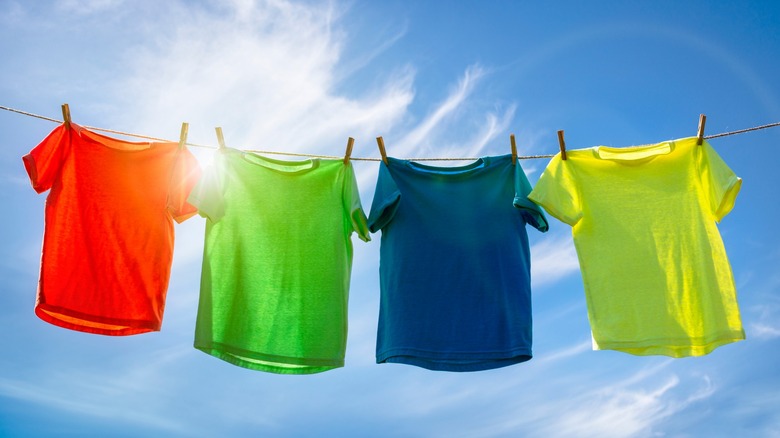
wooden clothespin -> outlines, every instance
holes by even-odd
[[[224,150],[226,148],[224,139],[222,129],[221,127],[217,127],[215,128],[220,150]]]
[[[348,140],[344,159],[344,164],[348,166],[350,159],[353,148],[354,142],[354,138],[348,136]]]
[[[706,120],[706,116],[704,114],[700,114],[698,129],[697,136],[697,145],[702,145],[704,138],[704,132]]]
[[[62,109],[63,119],[64,126],[69,129],[71,126],[71,113],[70,115],[69,105],[66,103],[61,106]]]
[[[181,150],[185,148],[188,134],[188,123],[184,122],[183,121],[180,135],[179,148]]]
[[[567,160],[566,148],[565,146],[564,135],[564,131],[562,130],[558,130],[560,131],[557,131],[561,155],[561,159],[563,160]]]
[[[388,165],[388,159],[387,157],[383,139],[380,135],[379,137],[376,138],[376,139],[381,156],[382,160],[385,164],[386,165]]]
[[[510,134],[511,151],[512,159],[512,164],[516,166],[517,158],[517,151],[516,142],[514,134]]]

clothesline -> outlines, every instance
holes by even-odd
[[[759,130],[780,126],[780,122],[775,122],[767,124],[733,131],[703,136],[704,139],[710,139],[736,135]],[[329,159],[342,159],[343,156],[308,154],[289,152],[270,151],[249,149],[248,152],[264,154]],[[85,128],[96,131],[132,137],[163,142],[176,142],[172,140],[103,128],[81,125]],[[0,109],[39,119],[50,121],[56,123],[63,123],[63,120],[56,119],[0,105]],[[438,158],[405,158],[405,160],[414,161],[463,161],[476,160],[478,157],[440,157]],[[538,155],[518,155],[516,159],[533,159],[552,158],[555,154],[542,154]],[[218,146],[205,145],[186,142],[187,146],[210,149],[218,149]],[[381,161],[381,158],[356,157],[350,157],[350,160],[359,161]]]

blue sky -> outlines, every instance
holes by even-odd
[[[378,157],[374,137],[383,135],[390,155],[399,157],[474,156],[509,153],[509,133],[516,133],[521,154],[557,153],[556,130],[565,129],[568,148],[636,145],[695,135],[699,113],[707,114],[707,135],[780,120],[780,7],[773,2],[545,2],[315,2],[69,0],[56,2],[0,0],[0,105],[60,118],[60,104],[68,102],[76,123],[176,139],[182,122],[190,122],[190,142],[216,145],[213,127],[222,126],[229,147],[340,155],[349,136],[356,138],[354,157]],[[475,373],[434,372],[403,365],[374,363],[378,297],[378,235],[368,245],[354,238],[356,252],[350,301],[350,335],[345,368],[310,376],[281,376],[238,368],[192,349],[205,220],[196,217],[179,226],[165,319],[160,333],[114,338],[74,332],[48,325],[33,315],[43,223],[44,197],[31,189],[20,158],[57,125],[52,123],[0,110],[0,200],[8,207],[0,226],[0,436],[507,436],[547,437],[630,436],[777,436],[780,423],[780,237],[774,221],[780,214],[774,156],[780,143],[780,127],[711,141],[713,146],[744,182],[734,210],[719,225],[734,272],[747,340],[720,348],[701,358],[637,357],[610,351],[592,351],[581,278],[568,227],[553,219],[547,235],[529,229],[533,254],[534,360],[510,367]],[[369,209],[378,163],[356,162],[364,208]],[[521,162],[533,184],[547,160]],[[212,151],[193,149],[204,166]]]

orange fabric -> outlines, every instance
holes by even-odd
[[[194,156],[187,149],[179,150],[177,143],[136,143],[110,138],[71,123],[71,128],[58,127],[27,155],[22,158],[33,187],[39,193],[51,189],[46,201],[42,260],[35,313],[42,319],[52,324],[74,330],[107,335],[130,335],[160,330],[173,253],[174,233],[173,220],[182,222],[198,211],[186,201],[187,196],[201,173]]]

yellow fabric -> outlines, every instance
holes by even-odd
[[[544,207],[549,214],[570,225],[581,268],[595,349],[612,349],[638,355],[697,356],[707,354],[719,346],[744,339],[733,277],[722,240],[716,225],[733,207],[742,182],[706,142],[698,147],[694,137],[654,145],[618,149],[601,147],[567,151],[568,160],[563,161],[558,154],[551,161],[528,198]]]

